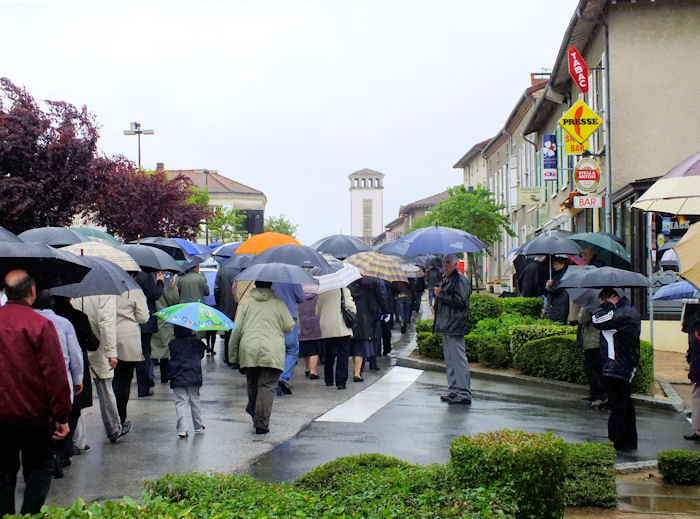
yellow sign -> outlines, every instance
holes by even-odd
[[[577,142],[570,134],[564,131],[565,145],[565,153],[569,155],[581,155],[584,151],[589,150],[589,144],[587,139],[583,144]]]
[[[579,143],[583,144],[602,123],[602,119],[594,112],[582,100],[578,100],[571,108],[559,121],[559,125],[563,128]]]

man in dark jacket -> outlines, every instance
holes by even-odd
[[[603,362],[603,378],[611,411],[608,424],[608,436],[617,450],[637,448],[637,436],[635,410],[631,398],[631,382],[635,374],[639,362],[641,319],[639,314],[626,297],[621,298],[614,288],[607,287],[602,289],[599,295],[600,305],[592,318],[594,327],[601,330],[601,351]]]
[[[538,259],[527,264],[522,270],[518,277],[518,290],[521,297],[539,297],[543,295],[546,281],[548,278],[548,265]]]
[[[471,404],[470,376],[464,341],[464,335],[468,333],[468,313],[471,288],[468,279],[457,270],[457,259],[455,255],[449,254],[443,258],[443,265],[444,279],[440,285],[435,288],[435,316],[433,333],[442,334],[442,341],[444,358],[448,383],[448,393],[440,396],[441,400],[451,404]]]
[[[224,263],[217,273],[215,280],[214,295],[217,309],[227,315],[231,320],[235,319],[237,304],[235,300],[232,287],[235,277],[242,269],[229,267]],[[228,350],[228,344],[232,330],[226,330],[224,337],[224,363],[229,365]]]
[[[147,272],[139,272],[135,277],[135,281],[139,284],[146,297],[148,309],[150,317],[147,323],[140,324],[141,332],[141,343],[144,360],[139,362],[136,366],[136,373],[138,393],[139,397],[153,396],[153,392],[149,388],[154,384],[153,365],[150,356],[151,352],[151,348],[150,344],[152,335],[158,331],[157,317],[153,314],[156,312],[156,301],[163,295],[164,289],[164,276],[162,272],[153,273]]]
[[[689,370],[688,377],[693,385],[691,400],[692,421],[691,425],[694,430],[691,434],[683,436],[686,440],[700,442],[700,307],[696,304],[686,303],[684,310],[682,330],[688,334],[688,343],[689,345],[686,358],[689,364]]]
[[[558,256],[553,259],[553,271],[552,278],[547,281],[544,291],[545,297],[545,304],[543,317],[566,325],[568,321],[569,309],[569,297],[566,289],[560,287],[561,279],[567,270],[568,258]]]

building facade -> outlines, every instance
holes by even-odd
[[[350,185],[351,211],[351,235],[361,239],[368,243],[383,232],[383,184],[384,174],[370,169],[363,169],[349,175]]]

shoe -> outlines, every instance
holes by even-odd
[[[440,400],[446,402],[451,398],[453,398],[457,395],[454,393],[446,393],[448,394],[444,394],[440,395]]]
[[[607,404],[609,400],[605,399],[606,400],[601,399],[597,399],[590,402],[590,405],[593,407],[601,407]]]
[[[401,333],[404,334],[406,333],[406,324],[405,324],[401,326]]]
[[[195,429],[194,432],[197,433],[203,433],[205,429],[205,426],[203,425],[202,424],[201,428]]]
[[[354,376],[353,381],[356,382],[364,382],[364,379],[362,377]]]
[[[133,426],[132,422],[131,421],[127,421],[121,424],[121,431],[118,437],[121,438],[121,437],[126,435],[127,434],[132,430]]]
[[[344,390],[346,389],[346,385],[344,384],[340,385],[338,385],[337,388],[339,390]]]
[[[269,429],[258,427],[255,428],[255,433],[258,434],[265,434],[269,433]]]
[[[148,393],[143,394],[139,394],[138,397],[140,398],[149,397],[154,395],[154,393],[153,391],[149,391]]]
[[[700,435],[696,434],[698,433],[693,432],[692,434],[688,435],[684,435],[683,438],[689,441],[700,441]]]
[[[212,348],[211,353],[211,355],[216,355],[216,351]]]
[[[284,396],[284,394],[285,394],[281,388],[281,387],[278,386],[276,389],[276,396]]]
[[[179,432],[178,435],[181,438],[188,438],[188,432]]]
[[[309,377],[309,379],[315,380],[319,379],[319,376],[316,374],[310,374]]]
[[[150,387],[154,387],[155,385],[155,384],[154,380],[149,380],[149,385]]]
[[[447,403],[451,405],[471,405],[471,400],[466,398],[461,398],[454,396],[456,397],[448,397],[446,400]]]
[[[310,375],[310,371],[305,371],[305,377],[309,377]]]
[[[278,385],[278,386],[283,392],[284,393],[290,395],[292,394],[292,391],[288,382],[280,379]]]
[[[120,436],[120,432],[116,432],[108,436],[109,441],[113,444],[116,444]]]

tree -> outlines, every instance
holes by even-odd
[[[104,164],[105,159],[98,156],[96,145],[99,136],[95,118],[85,107],[78,109],[69,103],[57,101],[45,101],[42,109],[26,89],[16,86],[7,78],[0,78],[0,187],[0,213],[3,226],[16,233],[39,226],[65,226],[70,224],[74,216],[80,214],[90,200],[94,199],[100,176],[98,166]]]
[[[288,220],[284,214],[279,215],[281,216],[272,216],[265,219],[265,226],[264,228],[266,232],[275,232],[288,235],[294,238],[298,229],[298,225],[294,225]]]
[[[248,232],[242,226],[246,218],[246,214],[239,214],[238,210],[234,209],[228,209],[222,208],[214,213],[207,223],[207,227],[211,237],[219,240],[224,243],[243,237]]]
[[[147,236],[165,236],[189,238],[195,238],[199,232],[201,221],[210,217],[211,211],[202,201],[190,202],[193,196],[191,181],[182,175],[169,180],[163,172],[150,172],[135,170],[131,162],[121,157],[104,163],[104,179],[105,183],[90,208],[90,216],[96,222],[107,227],[108,232],[115,234],[128,241]]]

